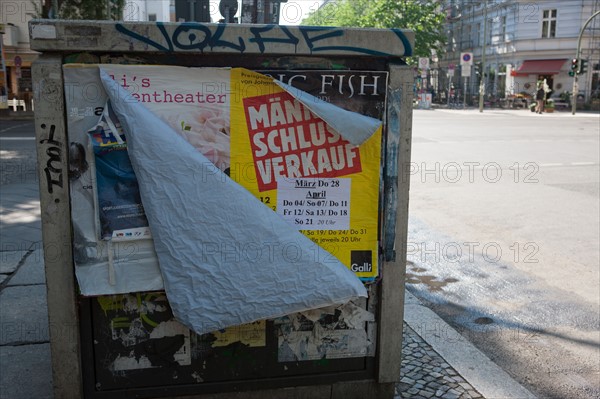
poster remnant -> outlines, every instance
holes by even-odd
[[[344,138],[344,132],[338,132],[311,110],[310,105],[319,102],[327,102],[375,119],[382,120],[385,107],[385,89],[388,75],[384,72],[312,71],[269,71],[253,72],[242,69],[232,69],[232,87],[252,87],[241,93],[241,100],[231,103],[232,127],[231,146],[231,177],[238,182],[310,239],[324,248],[364,281],[372,281],[378,277],[378,220],[382,129],[381,125],[361,146],[355,146]],[[273,82],[273,77],[302,89],[301,100]]]
[[[262,71],[258,73],[242,69],[204,68],[134,65],[101,65],[107,74],[146,108],[159,117],[210,161],[315,243],[321,246],[364,281],[373,281],[379,275],[378,242],[378,213],[380,189],[381,127],[361,146],[354,146],[344,139],[344,132],[338,132],[311,111],[310,104],[315,99],[382,121],[385,108],[387,72],[349,71]],[[65,87],[70,145],[70,177],[74,231],[74,253],[78,280],[84,296],[160,289],[164,287],[148,229],[112,232],[113,248],[109,249],[105,241],[111,231],[101,220],[100,210],[118,210],[112,205],[99,206],[98,185],[104,183],[95,175],[97,160],[93,145],[98,139],[86,132],[94,129],[103,115],[108,98],[99,78],[99,65],[64,65]],[[304,92],[299,100],[274,82],[273,78]],[[115,283],[109,284],[109,252],[114,259]],[[134,193],[114,183],[112,192]],[[137,238],[135,245],[118,242],[119,238]],[[139,216],[140,211],[126,214]]]
[[[151,293],[141,294],[132,294],[101,297],[97,299],[98,303],[110,320],[111,340],[114,348],[120,348],[111,352],[110,369],[115,373],[131,370],[161,367],[168,367],[174,365],[186,366],[191,364],[190,339],[190,330],[173,319],[164,293]],[[160,351],[147,351],[151,347],[160,349]]]
[[[362,299],[347,305],[307,311],[273,320],[263,321],[201,335],[188,330],[174,319],[170,306],[163,292],[103,296],[90,299],[91,309],[95,376],[97,390],[105,392],[120,388],[126,383],[129,388],[146,387],[151,380],[153,385],[192,384],[238,380],[284,377],[343,371],[363,371],[365,367],[365,356],[353,357],[343,353],[348,347],[351,355],[365,353],[367,357],[374,357],[376,337],[372,312],[372,302],[365,310],[366,300]],[[294,355],[289,348],[296,338],[299,343],[301,335],[312,346],[309,351],[297,350],[298,356]],[[366,326],[367,339],[357,330]],[[307,338],[310,329],[314,337]]]
[[[292,314],[275,320],[278,333],[278,362],[286,362],[354,357],[364,357],[372,354],[374,350],[374,343],[369,340],[365,326],[366,322],[375,322],[374,314],[350,302],[340,307],[331,307],[311,311]]]
[[[350,192],[351,179],[347,178],[337,179],[310,179],[298,178],[296,179],[283,179],[278,181],[277,213],[291,224],[302,230],[348,230],[350,226]]]
[[[230,345],[237,342],[250,347],[262,347],[266,346],[266,321],[264,320],[228,328],[224,330],[216,331],[212,333],[216,339],[213,343],[213,347],[221,347]]]
[[[127,153],[126,136],[112,109],[108,101],[97,126],[88,132],[90,136],[90,144],[93,150],[96,182],[96,193],[99,238],[109,240],[113,239],[120,240],[145,238],[149,236],[148,223],[143,208],[140,197],[138,184]]]

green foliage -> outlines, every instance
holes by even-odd
[[[302,21],[302,25],[351,27],[396,28],[415,31],[415,38],[414,57],[430,57],[432,48],[439,54],[443,51],[446,40],[443,27],[445,20],[445,15],[438,9],[439,5],[432,1],[404,0],[339,0],[329,3],[309,15],[306,19]]]
[[[32,1],[36,11],[36,17],[41,18],[50,18],[76,20],[118,20],[122,19],[122,14],[125,4],[125,0],[56,0],[57,10],[57,15],[54,15],[52,8],[52,2],[48,1],[43,1],[41,7],[38,2]]]

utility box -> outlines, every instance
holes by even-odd
[[[392,398],[400,374],[409,186],[404,172],[409,171],[412,117],[413,73],[402,58],[411,55],[415,36],[408,31],[264,25],[185,23],[144,23],[36,20],[29,22],[31,48],[42,53],[33,66],[35,115],[54,389],[56,398],[166,398]],[[344,277],[362,295],[347,302],[330,271]],[[308,305],[293,304],[297,295]],[[279,313],[279,309],[296,309],[291,313]],[[206,303],[217,292],[217,301]]]

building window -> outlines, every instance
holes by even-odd
[[[169,3],[169,21],[171,22],[175,22],[176,20],[176,11],[175,0],[170,0]]]
[[[555,9],[550,9],[548,10],[543,10],[542,27],[542,38],[554,38],[556,34],[556,30],[557,10]]]
[[[150,13],[152,14],[148,14],[148,21],[153,21],[153,22],[157,21],[157,14],[155,13]]]
[[[480,37],[481,27],[481,23],[477,23],[475,26],[475,31],[473,32],[473,36],[475,40],[474,47],[478,47],[480,44]]]
[[[472,48],[472,26],[470,25],[465,25],[463,33],[464,33],[462,46],[464,48]]]
[[[500,19],[500,40],[501,42],[505,42],[506,40],[506,16],[502,16]]]

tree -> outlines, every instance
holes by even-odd
[[[312,13],[302,21],[302,25],[326,26],[387,28],[397,28],[415,31],[415,44],[413,56],[430,57],[433,49],[438,54],[442,53],[446,40],[444,29],[445,16],[439,9],[439,4],[432,1],[406,0],[339,0],[329,3]]]
[[[125,4],[125,0],[43,0],[40,7],[39,2],[32,1],[36,10],[37,17],[44,18],[82,20],[118,20],[122,19],[122,14]]]

